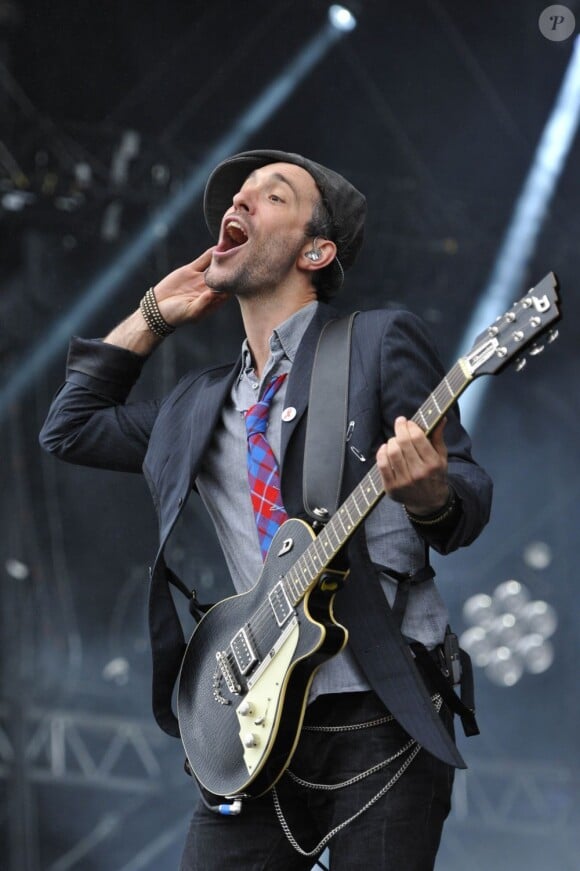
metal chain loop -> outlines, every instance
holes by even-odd
[[[353,724],[342,726],[303,726],[303,731],[316,732],[346,732],[369,728],[373,727],[393,721],[394,717],[391,715],[387,715],[381,718],[363,723],[357,724]]]
[[[280,803],[276,787],[272,787],[272,794],[275,810],[282,829],[292,847],[300,854],[308,858],[316,857],[336,834],[359,817],[377,802],[395,785],[416,757],[421,749],[421,745],[412,739],[389,759],[358,775],[342,784],[332,785],[312,784],[302,780],[287,769],[286,773],[299,784],[313,789],[326,790],[338,789],[356,782],[388,765],[393,760],[410,751],[408,757],[403,760],[399,768],[381,789],[355,813],[334,828],[310,851],[305,851],[296,841],[284,816]],[[336,731],[351,731],[353,726],[345,727],[310,727],[311,730]],[[442,706],[442,698],[438,693],[431,698],[438,713]],[[366,728],[368,724],[359,724],[353,728]],[[381,717],[381,721],[372,721],[377,724],[385,719]]]
[[[382,769],[411,749],[416,743],[413,738],[408,742],[389,758],[341,783],[333,784],[320,784],[303,780],[288,768],[286,772],[290,778],[303,787],[323,791],[332,791],[344,788],[360,781]]]

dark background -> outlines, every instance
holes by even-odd
[[[156,525],[145,484],[141,478],[63,466],[41,454],[36,437],[64,369],[66,345],[61,339],[4,411],[0,423],[1,474],[2,690],[0,701],[0,867],[28,871],[174,869],[194,796],[177,744],[154,728],[149,706],[149,654],[145,623],[147,567],[155,551]],[[63,316],[119,258],[147,220],[172,196],[250,105],[325,24],[327,4],[305,0],[138,3],[77,0],[0,0],[0,357],[4,385],[20,374]],[[445,362],[453,364],[464,329],[488,278],[570,57],[574,40],[548,41],[537,27],[544,2],[436,0],[399,2],[357,2],[358,28],[336,43],[263,126],[240,145],[300,151],[344,173],[369,197],[366,244],[338,302],[342,310],[403,305],[426,319]],[[506,689],[477,674],[481,737],[460,742],[471,769],[458,777],[454,808],[444,837],[437,868],[512,871],[576,868],[578,841],[573,809],[578,773],[576,668],[578,496],[578,271],[580,150],[574,142],[518,297],[551,269],[560,277],[564,311],[559,340],[520,374],[509,371],[491,382],[474,434],[474,453],[496,480],[493,521],[475,545],[436,564],[441,586],[459,632],[466,627],[460,610],[466,598],[515,577],[557,610],[553,667]],[[68,330],[100,336],[135,307],[146,286],[211,245],[197,198],[165,236],[161,235],[90,317]],[[180,331],[150,361],[135,395],[160,395],[188,368],[235,357],[243,331],[233,300],[210,324]],[[230,590],[207,519],[192,500],[174,543],[173,559],[203,599],[212,599]],[[138,149],[124,176],[114,173],[115,156],[130,130],[138,134]],[[551,561],[543,570],[531,567],[525,549],[537,541],[550,547]],[[5,196],[21,195],[17,210]]]

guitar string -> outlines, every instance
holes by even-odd
[[[349,509],[344,507],[350,505],[352,511],[356,511],[358,515],[354,524],[359,525],[382,495],[382,488],[379,484],[380,475],[376,464],[350,495],[318,537],[314,538],[306,549],[280,580],[291,605],[296,605],[336,555],[352,532],[345,527],[340,518],[341,511]],[[262,603],[247,622],[260,629],[262,617],[272,618],[272,608],[269,599]],[[366,485],[372,484],[373,496],[370,501],[364,496],[358,498],[358,502],[364,502],[362,509],[357,502],[357,492]],[[325,553],[322,549],[327,538],[331,548],[331,554]],[[340,522],[343,528],[343,536],[336,528]],[[331,541],[331,531],[336,539],[336,545]],[[293,588],[299,590],[299,596],[293,595]],[[308,565],[308,560],[311,564],[312,568]]]
[[[317,538],[310,542],[306,549],[279,581],[291,607],[295,607],[307,593],[344,544],[372,509],[381,496],[377,491],[376,479],[379,468],[375,465],[340,507]],[[433,403],[437,411],[435,418],[441,418],[467,384],[468,381],[458,361],[451,369],[412,418],[419,425],[424,424],[427,429],[427,417],[433,414]],[[274,641],[281,626],[272,624],[272,617],[276,613],[268,597],[230,641],[230,649],[241,631],[248,629],[253,636],[251,648],[265,639],[255,638],[267,627],[272,626],[272,637]],[[365,495],[369,484],[375,491],[370,503]],[[327,543],[330,547],[330,555],[323,550]],[[331,533],[336,537],[337,545],[332,544]],[[269,651],[272,645],[269,641],[264,646]],[[342,536],[337,528],[339,523],[343,530]],[[252,649],[253,656],[257,656],[258,650]],[[345,527],[344,514],[348,522]],[[312,570],[308,566],[308,560],[312,565]],[[356,515],[352,520],[351,511]],[[296,589],[300,594],[296,598]],[[237,664],[233,648],[232,653]]]
[[[336,530],[334,533],[338,544],[333,547],[331,556],[317,554],[318,561],[324,564],[318,567],[312,554],[320,548],[320,537],[313,539],[304,552],[281,580],[282,587],[288,596],[290,604],[295,606],[314,584],[324,569],[347,539],[346,531],[342,523],[344,534],[342,538]],[[233,645],[240,633],[247,628],[251,635],[250,644],[244,643],[245,648],[249,646],[254,660],[263,661],[263,655],[260,651],[260,647],[267,651],[271,650],[275,642],[280,636],[278,623],[271,619],[276,615],[268,597],[232,638],[229,645],[231,655],[226,651],[230,664],[237,667],[243,677],[244,673],[236,656]],[[377,465],[375,465],[360,483],[343,505],[350,501],[359,513],[358,525],[370,511],[378,499],[384,495]],[[363,495],[364,507],[362,511],[356,502],[356,494],[366,483],[372,484],[373,496],[370,501]],[[294,571],[297,575],[299,565],[306,576],[306,585],[302,577],[290,582],[300,589],[300,597],[290,595],[288,576]],[[332,524],[337,525],[341,507],[320,535],[325,533],[329,536],[328,527],[334,528]],[[263,639],[259,637],[266,627],[270,630]],[[306,559],[308,555],[313,569],[309,568]]]
[[[345,505],[350,504],[352,510],[356,509],[358,516],[353,525],[355,529],[384,494],[376,479],[381,477],[376,464],[350,495],[319,536],[311,541],[306,549],[280,581],[291,605],[297,605],[344,544],[352,532],[346,528],[340,519],[340,512],[345,510],[349,513]],[[258,632],[271,622],[273,609],[269,599],[262,603],[247,622],[250,629],[254,629]],[[356,495],[366,483],[372,485],[374,494],[370,501],[363,495],[364,506],[361,510],[356,501]],[[330,555],[321,551],[321,536],[330,539],[330,528],[333,532],[338,544],[329,543],[332,549]],[[300,596],[292,595],[291,586],[300,590]],[[336,529],[340,521],[344,531],[342,537]],[[310,560],[312,569],[308,564]],[[321,564],[316,566],[316,561]]]
[[[319,536],[310,543],[304,552],[280,581],[291,605],[296,605],[324,570],[343,544],[373,507],[377,500],[372,498],[370,504],[364,494],[365,482],[372,483],[376,498],[376,484],[372,475],[379,470],[376,465],[359,484],[339,509]],[[457,395],[456,385],[459,380],[468,383],[460,367],[457,363],[419,410],[415,418],[432,413],[431,400],[434,396],[438,414],[442,416],[445,410],[440,408],[447,403],[447,408]],[[241,629],[248,627],[255,635],[263,631],[265,626],[271,624],[273,608],[269,599],[262,603]],[[320,548],[326,540],[330,540],[331,554],[326,553],[320,554]],[[338,544],[335,547],[330,539],[330,532],[334,532]],[[358,516],[353,522],[350,514],[349,507],[357,512]],[[362,512],[357,500],[361,495],[364,502]],[[343,537],[336,529],[339,523],[343,529]],[[346,528],[343,520],[345,512],[349,520]],[[296,598],[295,591],[297,587],[301,594]],[[314,570],[308,568],[308,558]],[[323,564],[317,566],[316,559]],[[271,645],[264,645],[269,650]],[[260,641],[254,637],[255,643]],[[238,636],[237,632],[232,641]],[[421,423],[419,418],[416,423]]]
[[[378,467],[375,466],[346,500],[320,535],[310,543],[304,552],[279,582],[287,597],[291,606],[295,606],[315,582],[334,557],[340,548],[382,496],[377,485]],[[254,635],[263,631],[265,625],[271,622],[274,609],[269,599],[261,604],[246,624]],[[370,502],[364,495],[366,484],[372,484],[374,492]],[[330,555],[324,551],[325,542],[329,542],[331,550]],[[330,535],[333,531],[338,544],[333,545]],[[339,522],[343,529],[343,536],[337,529]],[[352,519],[351,511],[357,515],[355,520]],[[365,503],[362,507],[358,504],[361,500]],[[296,588],[301,594],[296,598]],[[308,560],[312,564],[312,570],[308,565]],[[344,514],[348,520],[345,526]]]
[[[372,498],[370,504],[364,495],[366,482],[371,482],[376,491],[376,485],[372,479],[377,467],[375,466],[340,507],[318,538],[309,544],[306,550],[280,581],[288,594],[292,587],[300,589],[300,597],[291,596],[292,604],[296,605],[311,585],[325,568],[355,529],[374,506],[376,499]],[[431,415],[433,402],[437,410],[435,417],[440,419],[460,393],[462,388],[467,384],[467,380],[458,362],[444,378],[415,415],[414,421],[420,425],[422,417],[427,429],[427,415]],[[271,620],[269,601],[253,615],[254,619],[247,622],[259,632],[263,627],[264,621]],[[330,537],[331,532],[335,533],[339,547],[335,547],[330,540],[331,554],[323,553],[322,566],[316,566],[315,559],[320,560],[319,550]],[[349,508],[354,509],[359,516],[353,522]],[[340,535],[335,529],[339,522],[343,528],[344,536]],[[307,563],[308,557],[315,569],[314,573],[308,569]],[[364,502],[362,511],[357,501],[361,495]],[[349,524],[346,528],[342,519],[346,513]],[[306,587],[300,574],[306,575]]]

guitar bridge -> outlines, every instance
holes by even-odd
[[[221,651],[216,651],[216,657],[217,663],[222,675],[229,690],[233,694],[240,694],[242,688],[237,682],[231,665],[227,656],[227,654]]]

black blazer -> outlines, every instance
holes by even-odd
[[[39,439],[47,450],[70,462],[145,474],[159,516],[160,542],[152,573],[149,616],[153,655],[153,708],[158,723],[170,734],[178,735],[178,723],[171,709],[171,695],[184,651],[184,637],[169,588],[169,572],[163,557],[165,545],[190,493],[205,452],[241,362],[186,375],[162,402],[125,402],[141,370],[144,358],[95,340],[76,339],[71,343],[66,381],[53,402]],[[404,311],[360,312],[353,326],[348,419],[355,421],[356,445],[365,462],[347,450],[342,493],[346,497],[373,464],[376,449],[391,433],[396,415],[412,416],[445,374],[419,319]],[[349,546],[350,580],[337,597],[335,613],[350,631],[349,644],[370,683],[405,729],[435,755],[456,766],[464,763],[436,713],[410,653],[392,619],[368,556],[363,533],[356,536]],[[301,342],[288,380],[285,404],[296,408],[296,417],[283,425],[280,458],[282,496],[289,516],[305,517],[302,501],[302,467],[309,382],[318,338],[325,321],[337,316],[333,308],[320,304]],[[444,554],[474,540],[488,520],[492,485],[486,473],[473,461],[468,438],[455,411],[449,411],[445,434],[449,455],[449,477],[462,506],[456,526],[443,542],[432,533],[423,537],[426,543]]]

